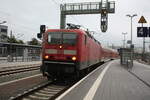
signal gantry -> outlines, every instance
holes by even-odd
[[[103,1],[101,0],[101,2],[93,2],[77,3],[73,3],[61,4],[60,7],[61,11],[60,28],[63,29],[65,28],[66,22],[66,15],[77,15],[81,14],[79,15],[84,14],[101,14],[101,24],[100,29],[101,27],[102,32],[106,32],[108,27],[108,13],[115,13],[115,2],[113,1],[107,1],[109,0]]]

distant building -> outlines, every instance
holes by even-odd
[[[4,25],[0,25],[0,42],[7,42],[8,29],[8,26]]]

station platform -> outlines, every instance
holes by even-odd
[[[141,64],[137,62],[134,62],[134,65],[130,73],[125,67],[120,65],[120,60],[115,60],[110,62],[109,62],[101,66],[97,69],[81,80],[65,92],[57,98],[55,99],[58,100],[149,100],[150,98],[150,87],[146,85],[143,81],[140,80],[132,74],[131,73],[131,72],[136,74],[142,79],[148,82],[149,82],[150,78],[147,76],[150,76],[150,66]]]
[[[29,62],[10,62],[4,63],[0,63],[0,70],[5,69],[12,67],[17,67],[24,66],[35,65],[39,65],[43,62],[41,61],[31,61]]]
[[[135,74],[138,78],[142,79],[147,85],[148,83],[150,87],[150,65],[143,64],[136,61],[134,63],[135,68],[134,66],[131,71],[131,72]]]

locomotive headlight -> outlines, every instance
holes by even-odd
[[[50,57],[47,55],[43,58],[48,59]]]
[[[72,58],[73,61],[76,61],[77,58],[74,56]]]
[[[62,49],[62,45],[60,45],[59,48]]]

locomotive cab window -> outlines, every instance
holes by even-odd
[[[77,34],[73,33],[63,33],[63,44],[75,45],[77,40]]]
[[[75,45],[77,41],[77,34],[76,34],[72,32],[49,32],[48,35],[48,43],[53,44],[62,44]]]
[[[61,33],[55,32],[50,32],[48,35],[48,42],[52,44],[60,44],[61,42],[61,36],[62,38]]]

